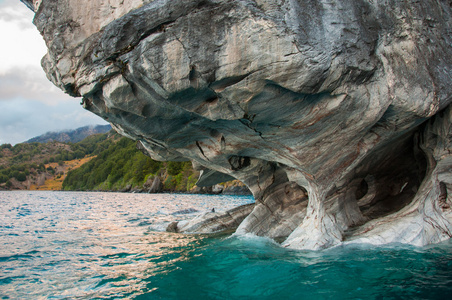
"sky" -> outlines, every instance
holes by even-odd
[[[0,0],[0,138],[0,144],[10,143],[14,145],[50,131],[58,131],[77,128],[88,125],[107,124],[104,120],[83,109],[80,104],[82,98],[74,98],[64,93],[48,80],[40,64],[41,59],[47,51],[43,38],[32,23],[34,13],[18,0]]]

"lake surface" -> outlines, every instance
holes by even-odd
[[[296,251],[283,248],[269,239],[252,236],[207,235],[187,235],[163,232],[165,227],[170,221],[187,219],[214,208],[218,211],[253,202],[252,197],[161,194],[86,193],[78,192],[0,192],[0,299],[452,299],[452,242],[448,242],[422,248],[395,245],[386,247],[360,246],[343,246],[323,251]]]

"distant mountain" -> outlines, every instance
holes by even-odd
[[[46,143],[52,141],[62,142],[66,143],[70,142],[72,143],[76,143],[93,134],[105,133],[111,130],[111,125],[99,125],[95,126],[91,125],[92,126],[86,126],[73,130],[69,130],[57,132],[48,132],[42,135],[32,138],[24,143],[31,143],[35,142],[42,143]]]

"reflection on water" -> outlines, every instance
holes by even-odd
[[[146,278],[170,272],[175,268],[175,263],[188,259],[193,251],[202,247],[205,237],[193,235],[184,235],[162,232],[168,223],[177,219],[194,217],[191,215],[172,215],[172,213],[184,209],[204,211],[216,206],[216,209],[229,209],[253,200],[249,197],[221,197],[165,194],[158,195],[106,193],[20,192],[0,192],[0,242],[2,246],[0,250],[0,294],[3,298],[40,297],[82,297],[91,298],[139,293],[146,290]]]
[[[281,247],[272,240],[251,235],[187,235],[162,232],[169,222],[192,217],[197,213],[215,209],[227,209],[253,201],[252,198],[187,195],[153,195],[104,193],[28,192],[0,192],[0,299],[260,299],[449,299],[452,294],[452,241],[421,248],[403,246],[375,247],[369,245],[340,247],[318,252],[289,250]]]

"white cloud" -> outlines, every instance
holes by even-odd
[[[33,28],[34,26],[31,22],[35,14],[29,9],[22,9],[25,5],[18,0],[0,0],[0,19],[9,22],[15,22],[21,26],[19,27],[26,28]]]
[[[27,67],[31,66],[40,67],[40,61],[47,51],[44,40],[32,23],[34,13],[18,0],[13,3],[9,0],[3,2],[0,6],[0,35],[2,38],[2,46],[0,50],[0,74],[3,74],[13,68],[18,67]]]
[[[32,100],[16,98],[14,101],[4,101],[0,102],[0,144],[7,143],[16,144],[50,131],[59,131],[69,129],[73,129],[90,124],[107,124],[102,119],[91,113],[84,110],[75,98],[68,102],[60,102],[55,105],[48,105]]]
[[[72,129],[91,124],[105,124],[106,122],[93,114],[86,111],[80,106],[80,99],[73,98],[65,94],[48,81],[40,65],[41,59],[47,51],[43,40],[38,31],[31,22],[35,14],[18,0],[0,0],[0,34],[2,41],[0,49],[0,143],[19,143],[49,131],[56,131],[68,129]]]
[[[56,87],[47,79],[43,70],[31,65],[29,68],[21,67],[12,68],[6,72],[0,75],[0,101],[9,101],[16,98],[31,99],[50,105],[55,105],[60,102],[76,101],[74,99]]]

